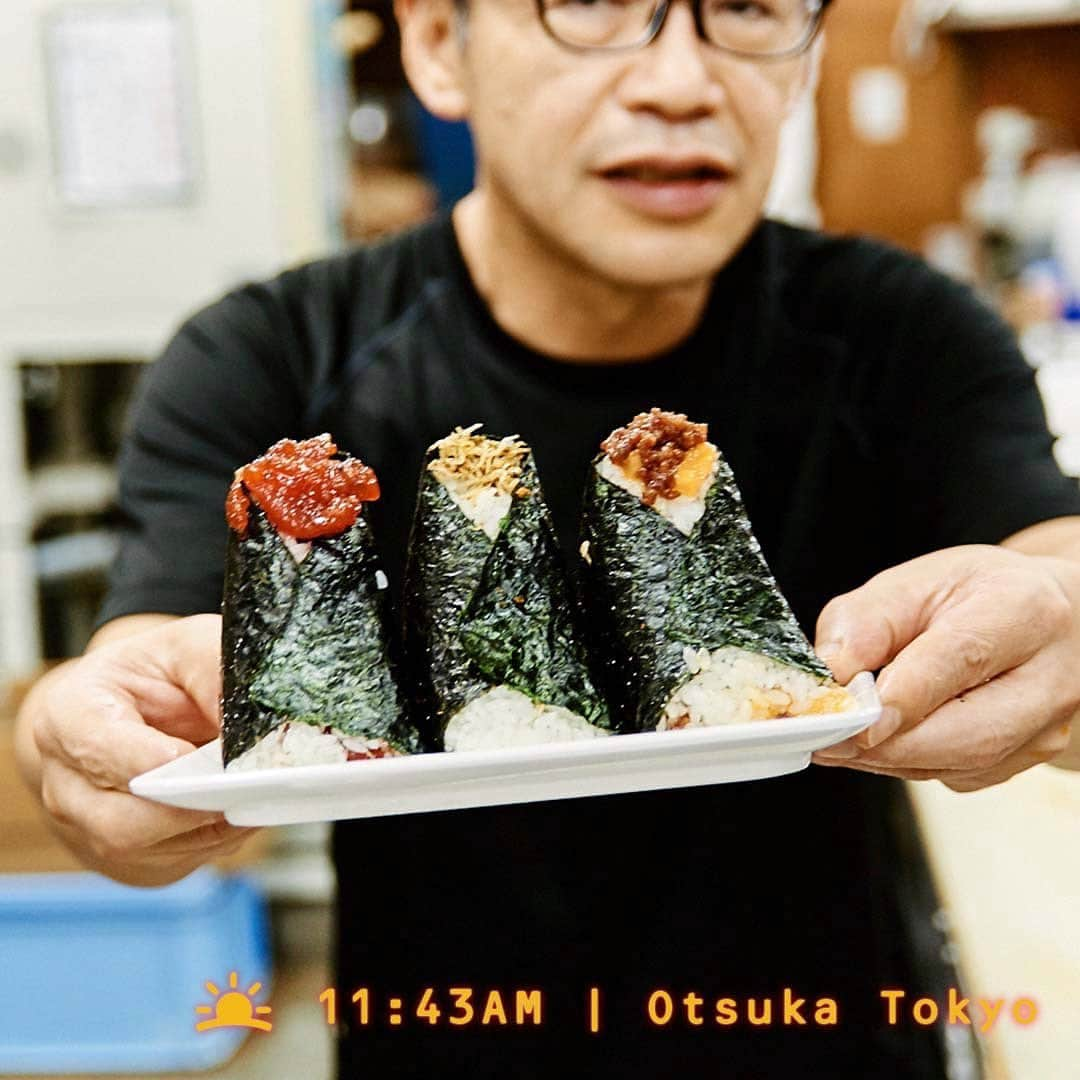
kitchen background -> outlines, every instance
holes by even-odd
[[[263,832],[244,855],[202,877],[167,903],[146,892],[124,901],[85,878],[57,876],[79,869],[47,831],[13,772],[10,722],[20,695],[43,666],[82,650],[103,592],[104,570],[115,547],[114,458],[137,375],[187,313],[245,279],[407,226],[466,193],[472,180],[468,133],[427,115],[406,88],[388,0],[5,0],[0,18],[0,499],[0,955],[10,962],[0,989],[0,1074],[158,1073],[210,1066],[219,1077],[330,1076],[330,1033],[318,996],[329,979],[326,961],[333,880],[321,826]],[[815,84],[787,129],[771,202],[774,215],[831,229],[871,233],[912,250],[981,291],[1015,327],[1040,383],[1065,471],[1080,472],[1080,0],[837,0],[830,11]],[[958,797],[937,783],[910,786],[935,880],[910,882],[913,925],[933,911],[926,962],[976,995],[1035,998],[1040,1015],[1033,1025],[1001,1024],[976,1039],[940,1024],[953,1079],[1046,1080],[1074,1075],[1080,1056],[1080,865],[1071,857],[1080,820],[1080,777],[1044,766],[990,791]],[[275,1031],[219,1041],[160,1031],[139,1012],[158,1000],[119,985],[108,991],[116,1023],[90,1023],[103,989],[79,970],[81,942],[105,932],[128,933],[147,959],[130,974],[136,984],[164,940],[213,960],[213,934],[178,933],[178,913],[195,920],[228,904],[253,961],[273,972],[259,998],[274,1003]],[[211,970],[182,986],[155,984],[160,994],[178,996],[186,1034],[204,979],[226,979],[227,971]],[[34,986],[51,995],[53,1021],[15,1020]],[[64,1009],[85,1023],[55,1024]]]

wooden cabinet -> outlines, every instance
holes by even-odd
[[[928,226],[961,219],[963,188],[979,174],[980,164],[974,136],[978,114],[992,105],[1013,105],[1050,122],[1055,143],[1080,147],[1080,63],[1080,24],[1034,27],[1009,24],[1009,28],[973,32],[931,31],[930,55],[921,62],[908,60],[901,52],[903,34],[897,28],[903,6],[902,0],[841,1],[830,9],[826,24],[826,49],[819,94],[820,167],[819,196],[826,228],[869,233],[919,251]],[[861,140],[852,126],[850,111],[851,78],[860,70],[883,66],[893,68],[906,84],[909,120],[906,131],[896,142],[873,144]]]

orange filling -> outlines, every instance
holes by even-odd
[[[642,502],[652,506],[658,497],[672,499],[680,496],[697,497],[706,479],[711,473],[717,459],[717,449],[707,442],[707,425],[690,422],[686,416],[653,408],[647,413],[639,414],[627,425],[612,432],[600,446],[610,459],[643,486]]]
[[[711,474],[717,459],[717,451],[710,443],[701,443],[689,452],[675,473],[674,488],[678,494],[691,498],[697,497],[705,481]]]

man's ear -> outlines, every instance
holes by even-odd
[[[468,113],[464,79],[463,38],[459,24],[464,15],[456,11],[454,0],[394,0],[394,12],[400,26],[403,67],[412,89],[428,111],[445,120],[463,120]]]

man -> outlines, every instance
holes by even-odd
[[[23,769],[60,834],[87,863],[120,880],[149,884],[173,880],[245,838],[216,816],[149,805],[126,794],[126,780],[213,737],[217,730],[217,616],[221,584],[224,494],[233,469],[279,438],[327,431],[377,469],[384,491],[372,519],[395,590],[424,447],[460,422],[532,443],[562,542],[573,557],[578,500],[589,459],[607,431],[654,404],[702,419],[731,462],[765,553],[789,599],[840,679],[879,667],[885,714],[867,733],[814,759],[824,767],[765,782],[341,823],[335,830],[340,912],[336,949],[341,997],[367,985],[384,1011],[365,1025],[343,1008],[341,1076],[493,1076],[908,1077],[941,1075],[924,1028],[885,1025],[880,990],[917,985],[904,950],[892,882],[895,854],[886,819],[898,777],[940,778],[958,791],[984,787],[1064,752],[1080,692],[1080,492],[1057,471],[1033,379],[1006,328],[968,293],[904,254],[864,241],[835,239],[760,221],[781,123],[802,81],[821,12],[800,0],[726,3],[496,0],[397,0],[406,69],[415,91],[434,113],[471,122],[478,153],[477,188],[449,214],[402,237],[243,289],[190,320],[149,375],[121,465],[121,500],[132,522],[89,655],[43,679],[23,708],[18,735]],[[541,1027],[447,1023],[452,988],[544,991]],[[748,1024],[746,998],[779,998],[786,986],[804,1000],[836,999],[836,1025]],[[643,1007],[652,989],[702,996],[704,1023],[652,1024]],[[605,1008],[600,1032],[586,1029],[587,987],[599,986]],[[737,1025],[716,1024],[715,1001],[730,996],[741,1004]],[[406,1023],[394,1029],[384,1014],[389,995],[403,997]],[[415,1014],[427,987],[444,1015],[431,1023]]]

